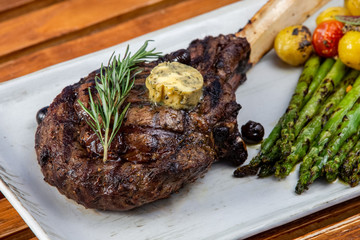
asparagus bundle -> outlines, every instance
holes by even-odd
[[[281,138],[281,132],[282,126],[287,125],[286,121],[287,122],[293,118],[287,115],[292,114],[299,111],[305,103],[304,99],[308,99],[309,91],[312,93],[318,86],[323,77],[326,75],[334,63],[332,59],[326,59],[319,69],[320,59],[318,56],[314,55],[309,58],[305,65],[303,72],[300,77],[297,84],[296,88],[295,93],[290,101],[291,105],[292,105],[290,109],[285,112],[271,132],[261,145],[261,149],[257,155],[250,161],[249,165],[242,166],[238,168],[234,171],[234,177],[243,177],[251,175],[256,175],[259,169],[264,163],[273,161],[279,154],[278,153],[282,150],[276,147],[277,143]],[[316,81],[312,81],[313,78]]]
[[[319,140],[316,145],[313,146],[305,157],[300,167],[300,175],[298,183],[296,187],[296,192],[299,194],[306,190],[311,183],[320,176],[323,167],[327,160],[335,155],[344,142],[356,132],[360,124],[360,94],[355,105],[354,104],[350,111],[344,115],[346,108],[340,109],[341,114],[335,114],[339,112],[333,114],[331,119],[328,121],[320,135]],[[328,144],[326,149],[324,146]]]
[[[356,144],[359,139],[360,135],[360,133],[359,128],[356,134],[355,134],[344,143],[341,147],[338,152],[334,157],[333,159],[328,160],[324,167],[326,178],[328,182],[332,182],[336,180],[339,174],[339,169],[340,167],[343,163],[345,159],[348,155],[348,153],[350,157],[349,151],[350,152]]]
[[[342,100],[346,93],[346,90],[349,85],[352,85],[359,73],[357,70],[353,70],[342,80],[334,93],[329,97],[321,108],[319,112],[302,130],[296,140],[291,150],[290,155],[286,157],[283,161],[277,162],[275,176],[279,178],[283,178],[289,175],[292,170],[297,163],[304,157],[307,151],[314,141],[316,137],[320,132],[323,126],[329,118],[337,106],[338,103]],[[360,81],[357,83],[360,84]]]
[[[299,86],[301,82],[302,76],[310,76],[305,79],[312,81],[307,88],[306,96],[304,95],[301,102],[296,107],[292,107],[294,101],[291,101],[287,110],[287,121],[282,122],[282,126],[281,135],[282,139],[280,144],[284,146],[282,149],[282,155],[286,156],[290,154],[292,143],[295,139],[296,135],[295,128],[295,121],[298,125],[297,119],[303,117],[305,113],[305,110],[302,110],[304,105],[308,106],[309,104],[308,102],[311,98],[311,101],[316,101],[312,94],[316,91],[318,96],[321,92],[316,90],[326,75],[330,74],[329,78],[333,78],[332,74],[337,74],[336,79],[337,80],[342,77],[342,73],[335,67],[335,70],[331,70],[334,64],[334,60],[329,58],[325,60],[315,76],[312,80],[310,74],[317,70],[315,67],[310,66],[308,67],[314,69],[311,71],[304,68],[304,71],[300,78],[298,86]],[[299,87],[297,87],[294,96],[300,95],[297,92]],[[324,88],[324,84],[322,84],[320,88]],[[336,64],[337,67],[342,64]],[[330,89],[327,90],[331,91]]]
[[[358,141],[354,147],[351,150],[346,158],[346,159],[341,167],[340,172],[340,178],[351,186],[354,187],[354,186],[358,185],[360,178],[359,172],[360,166],[359,167],[360,161],[360,141]]]
[[[275,146],[270,154],[268,154],[268,159],[265,157],[265,161],[271,162],[275,162],[276,160],[280,160],[284,161],[292,151],[291,149],[293,142],[298,134],[298,126],[303,125],[313,117],[326,97],[332,93],[335,86],[337,86],[342,78],[346,72],[347,68],[340,60],[337,60],[334,65],[332,60],[327,59],[319,70],[313,82],[309,85],[313,87],[311,92],[306,96],[309,102],[303,102],[304,107],[299,106],[297,109],[299,117],[297,119],[292,117],[291,122],[287,122],[288,129],[282,128],[281,132],[282,136],[277,142]],[[324,78],[320,81],[319,80],[320,76]],[[274,167],[272,172],[275,172],[276,167]],[[316,92],[313,90],[317,86]],[[279,165],[278,161],[276,165]],[[279,150],[281,153],[280,155]]]
[[[305,65],[287,109],[267,139],[265,139],[257,156],[252,159],[248,165],[240,167],[234,172],[234,176],[241,177],[258,174],[259,178],[274,175],[279,178],[284,178],[288,176],[296,164],[301,162],[299,180],[295,189],[300,195],[313,182],[320,176],[325,176],[329,182],[335,181],[338,176],[352,186],[357,185],[360,181],[360,71],[350,70],[339,60],[327,59],[320,65],[320,59],[312,56]]]
[[[297,117],[298,117],[299,112],[304,104],[304,99],[308,92],[309,86],[317,72],[320,65],[320,58],[315,55],[313,55],[307,62],[301,75],[299,79],[296,87],[295,92],[292,97],[281,124],[281,136],[284,141],[281,142],[286,143],[294,140],[294,135],[292,132],[293,127]],[[322,74],[321,76],[317,78],[323,78]],[[288,148],[283,148],[282,151],[283,151]]]
[[[311,97],[306,104],[301,110],[298,118],[294,124],[293,122],[293,129],[289,136],[284,136],[283,141],[283,155],[286,156],[290,154],[292,143],[305,125],[309,119],[312,119],[319,109],[322,104],[333,90],[340,82],[346,72],[347,68],[340,60],[337,60],[333,66],[330,71],[322,81],[318,88]]]

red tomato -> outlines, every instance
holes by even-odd
[[[312,43],[315,50],[318,55],[324,57],[333,57],[337,55],[338,53],[338,44],[340,39],[343,35],[342,29],[344,25],[344,24],[338,21],[334,20],[328,20],[330,21],[325,21],[319,24],[315,30],[313,34],[313,36]]]

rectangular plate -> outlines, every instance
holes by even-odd
[[[143,36],[111,48],[56,65],[32,74],[1,84],[0,91],[0,189],[40,239],[224,239],[232,239],[243,238],[283,224],[335,204],[358,196],[360,192],[358,188],[352,188],[340,183],[329,184],[319,181],[312,185],[309,191],[299,197],[294,191],[298,175],[296,171],[283,181],[279,181],[271,177],[259,180],[255,177],[237,179],[232,177],[234,168],[225,164],[216,163],[205,177],[185,187],[168,199],[158,201],[128,212],[105,212],[86,209],[63,196],[53,187],[44,182],[34,151],[34,136],[37,125],[35,119],[37,110],[49,104],[64,87],[75,82],[100,66],[102,62],[106,63],[113,51],[123,51],[127,44],[136,49],[147,39],[156,40],[150,45],[165,53],[187,47],[191,40],[211,35],[234,33],[264,4],[265,0],[257,1],[245,0],[189,20]],[[242,106],[238,119],[240,126],[249,120],[262,122],[268,134],[286,108],[302,68],[293,68],[286,65],[276,58],[274,52],[270,52],[253,68],[248,72],[248,79],[237,91],[237,100]],[[258,150],[259,146],[249,147],[249,160]],[[314,16],[305,23],[312,30],[315,26]],[[323,8],[337,5],[335,0]]]

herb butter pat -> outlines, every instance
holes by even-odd
[[[194,68],[187,65],[176,62],[164,62],[157,65],[146,79],[146,86],[149,91],[149,96],[150,100],[156,103],[161,103],[175,109],[189,109],[196,106],[200,100],[202,95],[203,78],[199,71]]]

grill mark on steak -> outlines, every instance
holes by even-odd
[[[235,89],[244,80],[250,49],[249,45],[245,39],[237,38],[233,35],[221,35],[217,37],[207,37],[203,40],[194,40],[187,49],[181,49],[153,62],[138,64],[145,70],[136,76],[135,83],[126,102],[131,104],[120,130],[109,148],[109,161],[102,163],[102,147],[96,135],[87,124],[88,117],[76,100],[81,100],[87,107],[89,102],[88,90],[89,86],[96,101],[95,78],[102,69],[95,70],[77,83],[67,87],[58,95],[50,106],[45,118],[38,127],[35,138],[35,148],[45,181],[54,186],[63,194],[88,208],[94,208],[108,210],[127,210],[159,199],[166,198],[186,184],[193,182],[206,173],[215,160],[228,160],[238,164],[244,161],[247,153],[245,145],[241,140],[236,119],[241,106],[235,102]],[[173,60],[188,64],[199,70],[204,77],[204,92],[202,101],[192,110],[175,110],[162,105],[157,106],[149,102],[145,81],[152,68],[160,62]]]
[[[211,83],[209,87],[208,85],[204,90],[204,95],[210,95],[211,101],[211,108],[215,108],[219,102],[221,94],[222,94],[222,89],[220,83],[218,79],[217,79]]]
[[[48,161],[50,157],[50,153],[48,149],[49,148],[43,148],[40,153],[39,159],[39,163],[42,168],[45,164],[47,164]]]

